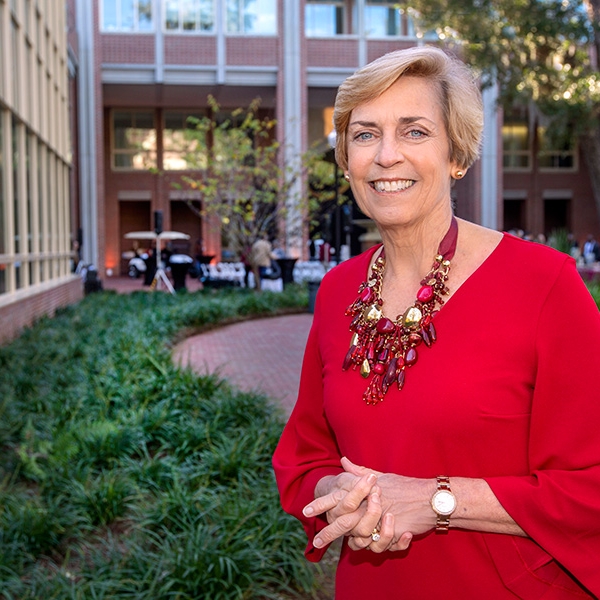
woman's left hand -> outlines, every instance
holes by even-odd
[[[366,473],[376,473],[382,512],[381,532],[386,532],[385,540],[383,534],[378,542],[373,542],[372,537],[359,537],[354,534],[349,542],[349,547],[356,550],[367,547],[376,552],[406,550],[410,544],[413,536],[425,533],[435,527],[435,515],[430,504],[430,499],[435,491],[435,480],[406,477],[391,473],[382,473],[356,465],[344,457],[341,461],[345,471],[356,476],[362,476]],[[389,534],[391,526],[393,533]],[[357,526],[356,531],[361,530]]]

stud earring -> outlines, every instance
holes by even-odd
[[[460,179],[464,176],[464,172],[460,170],[456,172],[455,177],[456,179]]]
[[[347,181],[350,181],[350,177],[348,173],[346,173],[345,172],[344,177]]]

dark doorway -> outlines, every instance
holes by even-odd
[[[197,242],[201,244],[202,232],[202,219],[191,210],[185,201],[179,200],[172,200],[170,204],[171,212],[171,230],[184,233],[190,236],[190,240],[174,240],[172,243],[173,251],[179,253],[194,255],[194,249]]]
[[[514,230],[518,229],[525,230],[525,200],[519,199],[520,200],[511,199],[509,200],[505,199],[503,205],[503,230],[506,231]]]
[[[559,229],[570,231],[571,224],[570,213],[570,199],[548,199],[544,201],[544,232],[546,236],[550,235],[552,231]]]
[[[127,274],[127,266],[129,261],[129,257],[123,257],[123,253],[130,253],[138,247],[141,251],[146,250],[149,245],[149,240],[135,240],[125,239],[125,234],[134,231],[147,231],[151,230],[151,202],[146,200],[142,201],[128,201],[119,201],[120,244],[120,274],[123,275]]]

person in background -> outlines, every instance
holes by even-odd
[[[261,289],[261,280],[267,275],[268,271],[271,267],[271,262],[273,258],[272,251],[272,245],[268,240],[267,236],[263,234],[253,243],[251,251],[250,260],[255,279],[257,291]]]
[[[438,48],[421,46],[387,54],[356,72],[340,86],[335,102],[336,160],[345,173],[361,211],[376,223],[383,243],[333,268],[321,281],[304,359],[298,398],[272,459],[283,508],[301,521],[308,537],[306,557],[319,562],[333,541],[342,539],[336,578],[336,598],[487,600],[595,598],[600,595],[600,457],[597,371],[600,360],[600,314],[568,254],[457,218],[453,213],[452,185],[466,174],[479,155],[483,125],[482,99],[475,77],[465,65]]]
[[[587,263],[591,263],[600,261],[600,245],[592,234],[589,234],[587,237],[583,247],[583,255]]]

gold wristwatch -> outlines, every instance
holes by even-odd
[[[447,533],[450,525],[450,517],[455,510],[457,505],[456,498],[452,492],[450,486],[450,478],[447,476],[437,476],[437,489],[431,499],[431,505],[437,516],[436,523],[436,532]]]

